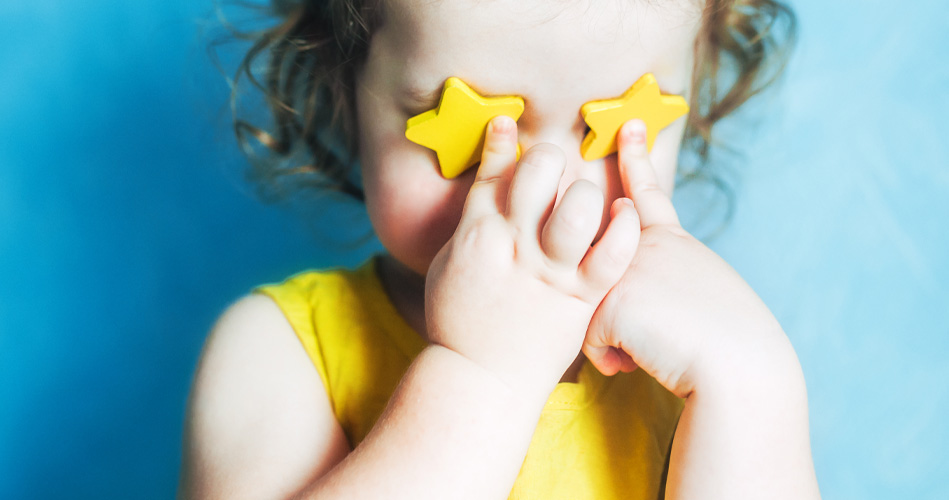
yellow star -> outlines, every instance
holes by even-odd
[[[647,149],[651,150],[658,132],[688,112],[689,107],[683,97],[674,95],[661,95],[658,84],[653,74],[647,73],[619,98],[608,100],[594,101],[584,104],[581,108],[581,114],[591,129],[581,145],[581,153],[584,160],[589,161],[605,157],[617,151],[616,135],[623,124],[632,119],[642,119],[647,125]]]
[[[437,108],[410,118],[407,122],[405,135],[410,140],[435,151],[444,177],[450,179],[456,177],[480,160],[487,125],[494,116],[507,115],[516,121],[524,111],[524,100],[517,96],[500,97],[483,97],[473,90],[458,78],[450,77],[445,82],[442,95]]]

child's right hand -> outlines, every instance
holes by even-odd
[[[584,346],[584,353],[600,371],[608,375],[641,367],[670,391],[681,397],[689,396],[698,385],[718,384],[727,379],[763,379],[767,373],[776,373],[779,377],[800,372],[793,350],[778,322],[754,291],[724,260],[682,228],[670,198],[661,189],[647,152],[645,124],[638,120],[625,124],[619,136],[619,169],[625,192],[634,202],[642,224],[639,247],[629,269],[607,296],[594,316]]]
[[[592,316],[604,296],[625,272],[637,247],[639,219],[630,199],[618,199],[611,208],[611,221],[602,238],[591,248],[602,215],[603,193],[589,181],[577,181],[570,186],[555,209],[554,203],[565,165],[563,153],[555,147],[539,145],[526,152],[515,170],[517,135],[516,124],[508,117],[497,117],[489,124],[481,163],[454,235],[433,260],[426,279],[426,326],[429,340],[459,353],[515,389],[533,392],[545,400],[551,389],[578,354]]]

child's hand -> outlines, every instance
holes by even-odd
[[[634,259],[623,277],[605,298],[592,319],[583,348],[584,353],[599,370],[607,375],[634,370],[638,365],[678,397],[686,397],[700,384],[718,381],[729,375],[744,375],[766,363],[769,355],[784,350],[789,346],[779,324],[758,296],[726,262],[681,227],[670,199],[660,188],[646,150],[644,123],[636,119],[624,125],[619,138],[619,167],[625,193],[634,201],[641,223],[641,234]]]
[[[501,116],[489,124],[482,160],[455,234],[431,262],[426,281],[426,326],[430,340],[464,356],[518,390],[531,390],[545,398],[578,353],[594,311],[608,291],[625,272],[635,251],[640,224],[629,199],[618,200],[611,208],[612,219],[602,238],[591,248],[602,217],[603,192],[588,181],[577,181],[568,188],[555,210],[553,206],[565,164],[564,154],[557,148],[542,144],[529,150],[515,167],[517,133],[515,121]]]

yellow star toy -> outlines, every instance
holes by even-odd
[[[632,119],[642,119],[647,125],[647,149],[651,150],[658,132],[688,112],[689,108],[684,98],[676,95],[661,95],[658,84],[653,74],[647,73],[619,98],[586,103],[581,108],[581,114],[591,130],[584,139],[581,145],[581,155],[586,162],[605,157],[617,151],[616,136],[622,125]]]
[[[524,100],[517,96],[500,97],[483,97],[473,90],[458,78],[450,77],[445,82],[442,95],[437,108],[410,118],[407,122],[405,135],[411,141],[434,150],[437,155],[443,177],[450,179],[456,177],[480,160],[487,125],[493,117],[506,114],[516,121],[524,111]]]

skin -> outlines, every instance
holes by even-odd
[[[250,297],[231,308],[216,327],[203,354],[189,408],[181,496],[192,498],[506,498],[517,476],[543,405],[557,381],[569,377],[581,349],[604,374],[641,368],[685,401],[670,459],[666,498],[819,499],[809,448],[806,393],[799,363],[781,327],[757,296],[729,265],[681,228],[670,199],[684,119],[661,132],[651,153],[646,152],[644,123],[631,121],[619,132],[619,154],[587,163],[578,155],[584,129],[578,110],[587,101],[618,96],[644,72],[653,72],[666,93],[687,94],[699,14],[675,2],[652,5],[647,2],[437,1],[391,0],[358,79],[357,97],[364,184],[368,211],[376,232],[390,254],[380,270],[386,289],[402,316],[431,343],[413,362],[372,431],[354,450],[348,447],[318,379],[302,375],[310,367],[276,306],[266,298]],[[450,181],[440,177],[434,154],[404,138],[405,119],[434,106],[443,80],[457,75],[485,95],[521,95],[527,110],[517,124],[502,116],[489,125],[480,167]],[[515,162],[518,142],[526,153]]]
[[[457,352],[515,388],[534,387],[537,394],[548,394],[550,380],[571,380],[579,367],[580,332],[586,332],[582,350],[605,375],[641,367],[687,403],[673,451],[669,498],[707,496],[714,490],[732,498],[763,494],[803,498],[819,496],[810,457],[803,378],[795,354],[779,324],[757,296],[729,265],[681,228],[670,200],[684,118],[661,132],[651,153],[645,152],[643,122],[626,124],[619,154],[585,163],[578,152],[585,130],[578,110],[586,101],[619,95],[644,72],[654,72],[664,92],[688,95],[695,36],[701,25],[697,6],[675,1],[657,6],[642,2],[568,2],[545,8],[541,3],[458,2],[398,2],[374,40],[357,91],[367,208],[375,230],[391,256],[382,268],[382,278],[401,313],[431,342]],[[527,104],[523,117],[494,136],[498,142],[519,143],[527,153],[516,169],[495,171],[494,208],[470,209],[480,187],[473,172],[451,181],[440,177],[433,152],[404,140],[404,120],[434,106],[442,82],[457,75],[485,95],[521,95]],[[603,290],[591,275],[611,276],[602,261],[622,261],[621,241],[636,249],[635,257],[601,303],[580,291]],[[589,248],[626,204],[615,202],[624,196],[634,199],[639,230],[622,236],[620,228]],[[549,194],[520,195],[517,179],[537,169],[559,172]],[[770,408],[762,392],[784,389]],[[757,467],[744,464],[747,456],[770,456]],[[745,398],[752,394],[762,403],[751,408]],[[710,451],[728,443],[732,453]],[[590,298],[598,303],[588,321]],[[484,310],[500,320],[485,322]]]
[[[398,310],[421,335],[425,335],[423,300],[424,278],[436,253],[445,245],[458,225],[464,201],[474,179],[475,168],[453,181],[441,178],[434,152],[405,140],[405,120],[436,105],[445,78],[457,76],[484,95],[519,95],[525,99],[527,109],[518,122],[518,140],[524,152],[542,142],[558,147],[566,157],[566,167],[558,188],[558,197],[577,179],[592,182],[605,198],[601,227],[605,227],[611,202],[623,194],[615,156],[585,163],[578,152],[586,129],[578,109],[588,101],[619,96],[645,72],[654,72],[664,93],[687,95],[691,74],[694,37],[699,27],[699,11],[675,5],[659,8],[619,2],[593,9],[584,2],[567,2],[552,8],[541,2],[445,2],[397,1],[386,12],[386,22],[374,36],[367,62],[360,74],[357,98],[363,177],[368,210],[375,232],[391,256],[382,267],[382,278]],[[662,188],[671,193],[685,119],[680,119],[660,133],[651,155],[660,175]]]

